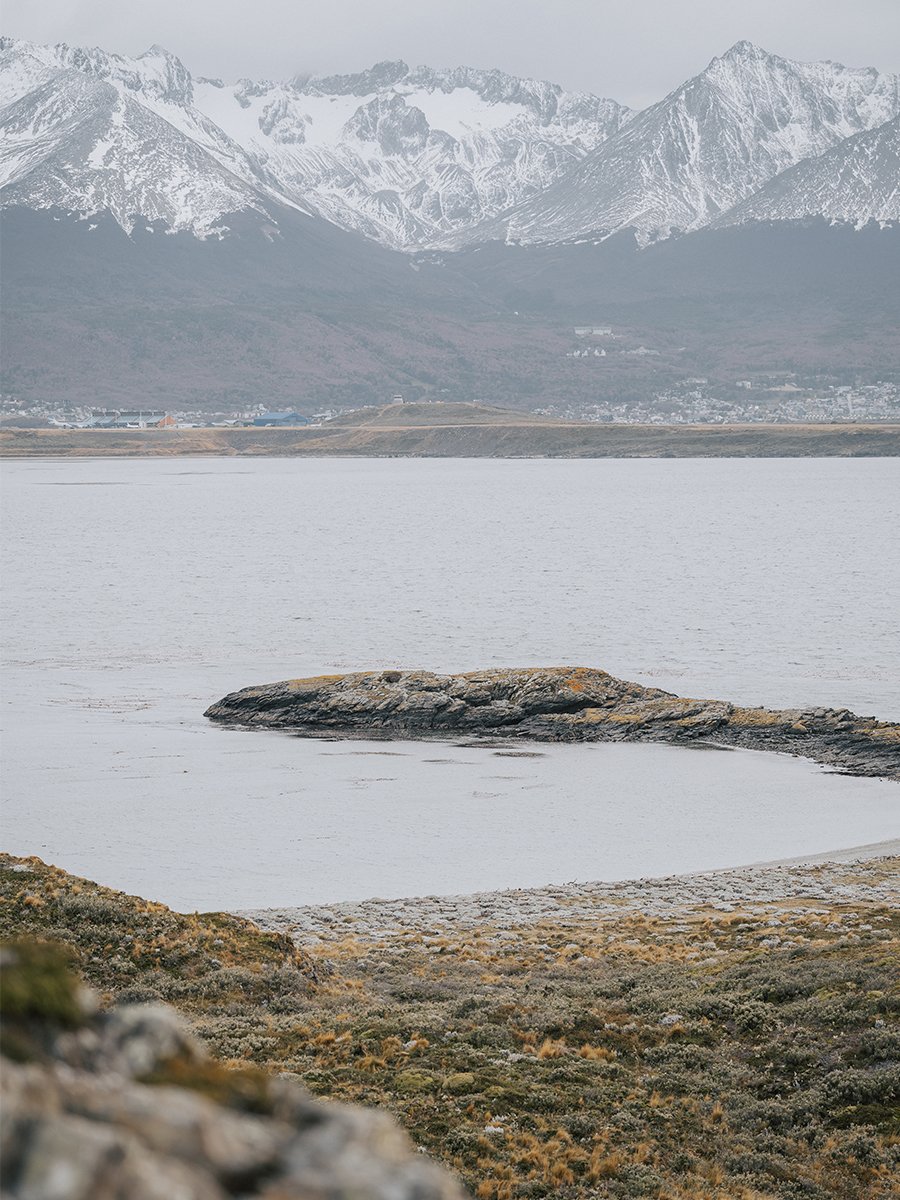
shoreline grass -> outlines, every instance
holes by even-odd
[[[534,921],[517,927],[491,925],[369,932],[343,925],[314,949],[297,950],[290,940],[224,914],[186,916],[68,875],[35,859],[0,858],[0,936],[50,938],[72,946],[82,974],[107,1000],[160,997],[180,1009],[223,1063],[297,1075],[316,1094],[390,1109],[420,1145],[458,1172],[479,1200],[648,1196],[666,1200],[827,1200],[887,1200],[895,1194],[900,1151],[900,908],[870,899],[864,880],[897,881],[900,859],[833,867],[842,895],[823,898],[812,873],[809,893],[722,905],[714,894],[666,919],[637,911]]]

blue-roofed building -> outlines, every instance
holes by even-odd
[[[266,427],[279,426],[292,426],[305,425],[309,423],[309,419],[294,412],[269,412],[253,418],[253,425]]]

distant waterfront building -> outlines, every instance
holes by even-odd
[[[577,337],[592,337],[612,336],[612,327],[590,326],[582,326],[580,327],[574,327],[574,332]]]
[[[257,427],[272,427],[305,425],[309,423],[309,419],[294,412],[267,412],[253,418],[253,425]]]
[[[166,418],[167,414],[161,410],[124,410],[119,412],[114,424],[114,428],[146,428],[159,426]]]
[[[112,410],[94,411],[86,426],[90,428],[125,429],[140,429],[174,427],[177,423],[171,415],[162,410]]]

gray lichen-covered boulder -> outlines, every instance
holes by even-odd
[[[775,711],[737,706],[726,701],[690,699],[619,679],[598,669],[564,667],[492,670],[444,676],[423,671],[379,671],[296,679],[242,689],[213,704],[205,714],[211,720],[236,726],[286,730],[305,735],[356,735],[407,737],[498,736],[554,741],[710,741],[727,745],[800,754],[849,773],[900,779],[900,726],[840,710],[817,708]]]
[[[51,958],[47,960],[33,947],[3,951],[12,1004],[5,1003],[4,1051],[0,1081],[0,1145],[3,1200],[225,1200],[229,1197],[272,1200],[465,1200],[466,1193],[452,1176],[421,1154],[387,1113],[324,1102],[311,1096],[293,1080],[270,1077],[256,1070],[231,1071],[210,1059],[178,1015],[164,1006],[128,1006],[100,1015],[93,997]],[[50,1008],[45,997],[48,983],[54,996]]]

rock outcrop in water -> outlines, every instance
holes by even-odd
[[[357,735],[391,737],[512,737],[546,741],[617,741],[704,742],[802,755],[850,774],[900,779],[900,727],[842,710],[815,708],[776,711],[742,707],[723,701],[685,699],[661,690],[617,679],[604,671],[585,668],[550,668],[542,669],[499,669],[455,675],[439,675],[421,671],[381,671],[298,679],[242,689],[213,704],[204,715],[214,721],[251,728],[282,729],[305,735]]]

